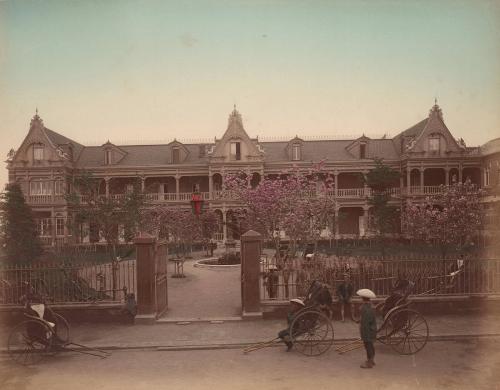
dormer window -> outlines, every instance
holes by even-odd
[[[172,150],[172,163],[175,164],[179,164],[180,162],[180,151],[179,147],[174,147]]]
[[[44,146],[42,145],[34,145],[33,150],[33,158],[35,162],[40,162],[44,160]]]
[[[431,137],[433,138],[429,138],[429,151],[432,152],[439,152],[440,148],[440,141],[439,137]]]
[[[294,144],[292,147],[292,159],[293,161],[297,161],[301,160],[301,151],[300,144]]]
[[[111,165],[112,163],[112,151],[108,149],[109,150],[105,150],[105,165]]]
[[[240,142],[231,142],[230,147],[230,159],[233,160],[240,161],[241,159],[241,146]]]
[[[365,159],[366,157],[366,145],[365,143],[361,143],[360,146],[360,150],[359,148],[360,153],[359,158],[361,159]]]

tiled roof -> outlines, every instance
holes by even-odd
[[[316,161],[324,159],[328,161],[354,161],[359,159],[347,151],[347,147],[352,144],[354,140],[322,140],[320,141],[305,141],[302,145],[302,161]],[[399,157],[392,139],[370,139],[368,149],[368,158],[380,157],[386,159],[398,159]],[[271,162],[288,161],[289,159],[285,150],[288,142],[262,142],[259,144],[263,147],[265,154],[265,162]]]
[[[426,118],[413,126],[405,130],[394,137],[393,140],[397,151],[400,155],[402,152],[402,143],[406,137],[412,137],[417,138],[421,134],[428,122],[429,118]]]
[[[167,165],[171,160],[171,148],[165,144],[157,145],[125,145],[127,146],[116,145],[127,154],[117,165],[132,166],[146,166]],[[99,146],[85,147],[76,164],[81,167],[88,166],[99,166],[104,165],[104,150]],[[200,157],[199,149],[201,144],[183,144],[189,153],[185,161],[180,164],[192,164],[207,163],[207,156]]]
[[[69,143],[73,144],[73,150],[75,158],[76,159],[85,147],[77,142],[70,139],[60,134],[45,127],[44,130],[46,134],[52,142],[56,145],[68,144]]]
[[[486,155],[488,155],[500,152],[500,138],[496,138],[496,139],[491,140],[486,143],[480,147],[481,153],[481,154]]]

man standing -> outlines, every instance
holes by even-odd
[[[360,333],[361,338],[364,344],[367,356],[367,361],[360,366],[362,368],[371,368],[375,366],[374,358],[375,354],[374,343],[376,339],[377,327],[376,322],[375,311],[370,300],[376,298],[376,296],[370,289],[362,289],[357,291],[357,295],[361,297],[363,301],[363,304],[361,308]]]
[[[350,280],[350,275],[347,271],[344,275],[344,278],[343,282],[339,284],[336,290],[338,300],[340,305],[341,313],[341,319],[343,323],[345,320],[345,306],[351,304],[351,299],[353,292],[353,286]],[[352,314],[352,307],[350,311]]]
[[[266,286],[269,298],[273,299],[277,297],[277,292],[279,280],[279,276],[277,272],[277,267],[273,264],[269,265],[269,272],[266,274],[264,278],[265,278],[264,282]]]

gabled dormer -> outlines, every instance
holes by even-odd
[[[262,160],[263,153],[250,138],[244,129],[241,114],[235,108],[229,116],[227,129],[221,140],[216,140],[216,145],[209,157],[212,162],[241,162],[258,161]]]
[[[300,137],[296,136],[291,140],[290,140],[285,149],[287,154],[290,161],[302,161],[303,159],[303,148],[304,142]]]
[[[363,136],[355,140],[350,144],[346,147],[347,153],[348,152],[354,157],[361,160],[364,159],[372,158],[370,151],[370,138],[363,135]]]
[[[189,154],[189,150],[180,142],[175,139],[169,145],[168,143],[169,153],[169,159],[168,163],[171,164],[180,164],[184,162],[187,158]]]
[[[21,145],[16,152],[11,153],[8,161],[9,167],[16,166],[51,166],[59,163],[70,162],[69,156],[56,144],[50,138],[47,133],[49,130],[45,128],[43,121],[38,114],[38,109],[31,120],[29,132]]]
[[[101,146],[103,153],[103,161],[106,166],[118,164],[127,154],[125,151],[113,144],[109,140]]]
[[[464,147],[459,145],[449,130],[444,123],[442,111],[436,101],[434,106],[430,110],[428,119],[423,130],[406,144],[404,152],[411,155],[412,154],[420,155],[430,157],[441,157],[456,153],[464,153]]]

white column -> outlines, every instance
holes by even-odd
[[[424,169],[422,168],[419,169],[420,173],[420,194],[423,194],[424,192]]]
[[[445,185],[448,186],[449,184],[449,176],[450,168],[446,167],[445,170]]]
[[[339,213],[340,207],[336,207],[335,210],[335,239],[338,239],[339,237]]]
[[[334,173],[334,197],[337,198],[338,198],[338,176],[339,174],[336,170]]]
[[[224,207],[222,211],[223,219],[223,242],[225,243],[227,240],[227,212],[225,208]]]
[[[366,236],[368,231],[368,217],[369,207],[368,205],[364,205],[363,208],[363,235]],[[360,236],[361,234],[361,225],[360,227]]]
[[[179,200],[180,184],[180,176],[178,175],[175,176],[176,184],[176,200]]]
[[[458,179],[459,183],[462,183],[463,181],[463,167],[461,162],[460,161],[458,172],[459,170],[459,175]]]
[[[213,177],[211,172],[209,172],[209,177],[208,175],[209,181],[209,198],[210,200],[213,199]]]
[[[56,228],[55,211],[53,207],[51,210],[51,229],[52,245],[55,246],[56,240]]]
[[[107,177],[105,179],[105,193],[106,197],[109,197],[109,183],[110,179],[111,178]]]
[[[411,171],[410,167],[407,167],[407,195],[410,195],[411,193]]]

